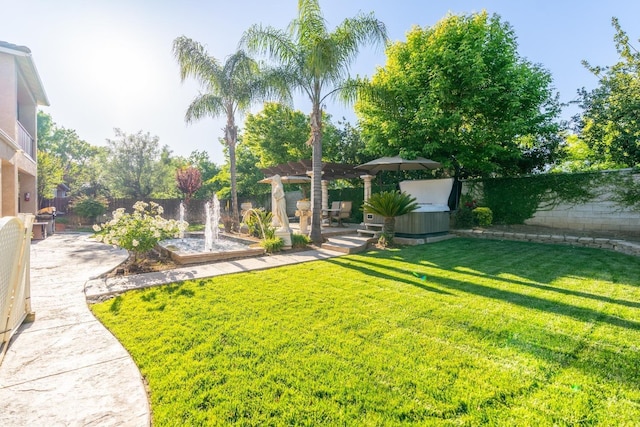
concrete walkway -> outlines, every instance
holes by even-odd
[[[0,426],[149,426],[150,414],[146,392],[139,371],[124,348],[95,318],[88,309],[83,289],[87,280],[110,270],[126,259],[128,253],[88,239],[88,234],[56,234],[45,240],[33,242],[31,252],[31,281],[32,307],[36,315],[36,322],[24,324],[14,338],[0,367]]]
[[[0,366],[0,426],[149,426],[150,412],[146,393],[139,371],[124,348],[95,318],[87,307],[87,300],[95,300],[131,289],[153,286],[181,280],[201,278],[323,259],[343,254],[323,249],[185,267],[161,272],[106,279],[96,277],[117,266],[127,258],[127,252],[91,240],[88,234],[54,234],[45,240],[33,242],[31,250],[31,281],[32,307],[36,314],[35,322],[22,325],[19,331],[14,337],[4,360]]]
[[[85,287],[86,298],[90,301],[99,300],[103,297],[129,290],[149,287],[179,281],[211,277],[227,274],[271,268],[280,266],[325,259],[342,255],[344,253],[323,249],[313,249],[304,251],[284,254],[268,255],[257,257],[188,266],[157,272],[136,275],[107,278],[99,278],[88,281]]]

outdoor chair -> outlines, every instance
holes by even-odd
[[[334,219],[339,222],[339,215],[341,211],[341,202],[339,201],[333,201],[331,205],[331,208],[327,210],[323,210],[323,216],[322,214],[323,219],[328,219],[328,226],[331,226]]]
[[[337,216],[337,218],[339,226],[342,226],[342,221],[343,219],[347,219],[351,217],[352,203],[351,201],[343,201],[338,203],[340,203],[340,210]]]

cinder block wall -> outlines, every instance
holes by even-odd
[[[533,218],[525,221],[526,224],[569,229],[615,232],[617,234],[629,234],[640,235],[640,212],[635,212],[628,208],[622,207],[608,200],[608,193],[592,201],[582,204],[574,205],[560,204],[552,210],[540,210],[535,213]]]
[[[575,205],[567,204],[561,204],[550,210],[538,210],[533,217],[525,221],[526,224],[540,226],[587,231],[611,232],[617,235],[627,235],[640,237],[640,212],[635,211],[628,207],[621,206],[611,201],[611,194],[606,188],[602,188],[599,196],[589,202]],[[470,186],[463,183],[463,194],[470,194]],[[481,191],[475,191],[474,198],[481,199]],[[635,174],[634,178],[636,182],[640,182],[640,174]]]

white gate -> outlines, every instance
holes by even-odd
[[[20,325],[31,312],[30,289],[30,254],[31,232],[34,215],[21,215],[21,218],[13,217],[0,218],[0,364],[6,352],[11,338],[15,333]]]

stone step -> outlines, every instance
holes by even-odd
[[[380,234],[381,232],[381,230],[376,230],[362,229],[358,229],[357,232],[360,235],[368,235],[375,236]]]
[[[369,237],[358,236],[353,234],[345,235],[330,237],[322,244],[321,248],[348,254],[362,252],[366,250],[370,241],[375,241],[376,240]]]

